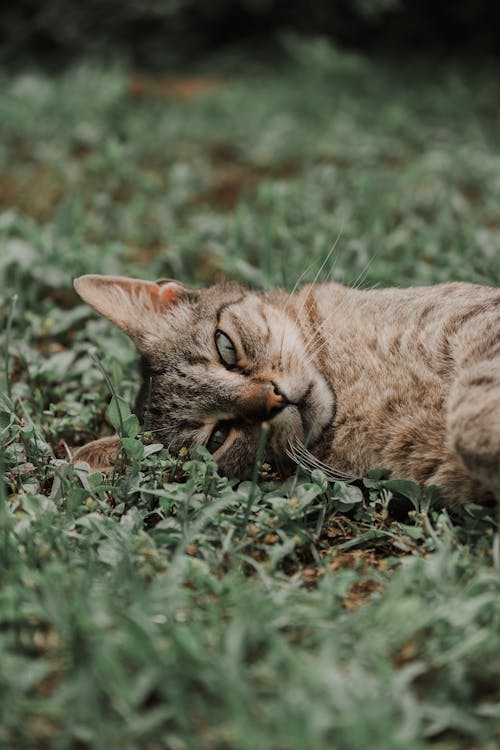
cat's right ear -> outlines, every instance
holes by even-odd
[[[72,463],[76,463],[82,461],[87,463],[92,471],[108,471],[113,469],[119,452],[121,449],[121,440],[117,435],[97,439],[77,449],[72,458]]]
[[[181,283],[168,279],[164,279],[154,282],[124,277],[96,275],[83,275],[74,280],[74,288],[82,299],[129,334],[141,349],[141,343],[164,333],[164,313],[191,294]]]

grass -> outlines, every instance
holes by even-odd
[[[51,77],[35,72],[3,78],[0,96],[0,316],[5,363],[1,373],[0,596],[0,746],[7,748],[89,748],[157,750],[300,750],[495,750],[500,740],[500,541],[495,514],[471,504],[460,520],[434,508],[433,496],[404,481],[388,482],[375,470],[360,486],[328,485],[320,472],[279,483],[263,470],[258,482],[238,483],[218,475],[209,455],[171,457],[141,432],[128,409],[138,384],[132,347],[123,335],[78,302],[70,280],[81,273],[126,273],[146,277],[176,277],[198,286],[229,275],[254,286],[291,285],[311,263],[310,279],[339,235],[330,275],[351,284],[414,284],[459,279],[500,283],[500,185],[498,79],[494,68],[463,69],[415,63],[394,67],[343,54],[322,43],[288,41],[288,57],[273,72],[249,63],[214,62],[210,72],[223,84],[192,98],[164,81],[149,89],[137,85],[124,70],[85,65]],[[113,475],[90,474],[67,463],[67,449],[117,428],[121,424],[125,454]]]

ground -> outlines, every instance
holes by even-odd
[[[0,531],[0,746],[8,748],[89,748],[157,750],[300,750],[494,750],[500,741],[500,546],[496,510],[469,505],[460,519],[436,508],[433,496],[405,481],[387,482],[377,470],[356,486],[327,483],[321,472],[280,482],[263,467],[255,481],[241,484],[218,476],[209,455],[171,457],[142,432],[128,409],[137,388],[134,353],[127,339],[76,299],[70,280],[81,273],[126,273],[146,278],[173,277],[198,286],[228,276],[258,287],[292,286],[303,271],[311,280],[335,241],[337,249],[322,276],[355,285],[418,284],[460,279],[500,284],[500,184],[498,72],[489,66],[382,62],[342,53],[324,43],[288,41],[284,59],[271,69],[240,60],[216,59],[203,75],[150,77],[116,67],[84,64],[53,75],[31,71],[3,77],[0,92],[0,281],[2,348]],[[89,475],[67,463],[72,448],[121,425],[126,454],[112,475]]]

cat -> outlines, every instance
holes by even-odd
[[[348,288],[334,282],[312,284],[290,294],[280,289],[269,292],[250,291],[234,281],[195,291],[174,280],[145,281],[122,277],[85,275],[73,282],[80,297],[124,330],[134,342],[141,357],[142,384],[135,404],[136,415],[171,452],[204,444],[213,455],[222,474],[246,479],[253,471],[263,421],[270,425],[263,460],[276,467],[282,477],[292,473],[297,465],[322,469],[329,478],[355,478],[376,467],[385,467],[390,476],[410,479],[422,486],[437,485],[442,504],[457,508],[470,501],[487,503],[500,489],[500,289],[458,282],[426,287],[363,290]],[[121,445],[117,436],[99,439],[77,450],[74,460],[83,460],[96,469],[111,465]]]

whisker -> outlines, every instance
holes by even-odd
[[[159,432],[165,431],[168,428],[162,427],[161,428],[149,429],[144,432],[147,432],[149,434],[155,434]]]
[[[312,283],[313,285],[317,282],[319,277],[321,273],[325,267],[328,261],[334,252],[340,239],[342,235],[345,223],[345,218],[342,218],[341,225],[336,238],[333,244],[324,260],[317,273]]]
[[[314,461],[310,461],[318,468],[326,473],[331,475],[343,481],[354,481],[360,478],[359,477],[339,470],[329,466],[323,462],[318,460]]]
[[[331,321],[334,316],[342,317],[342,306],[346,304],[345,299],[340,301],[333,311],[327,316],[314,332],[311,342],[306,347],[303,355],[307,357],[309,354],[308,362],[309,364],[319,351],[319,349],[311,355],[314,346],[322,347],[320,346],[326,344],[329,342],[316,341],[316,336],[327,323]]]
[[[318,346],[313,352],[309,355],[304,364],[305,367],[309,366],[314,359],[320,354],[320,352],[327,348],[330,342],[326,341],[322,341]]]
[[[303,458],[297,456],[288,450],[286,452],[289,458],[300,468],[309,473],[315,470],[321,470],[327,480],[331,483],[338,481],[346,481],[346,478],[331,471],[323,467],[319,467],[312,463],[308,462]]]
[[[352,289],[358,289],[363,283],[367,276],[370,267],[379,254],[379,250],[371,256],[354,281],[350,287]]]
[[[304,357],[307,357],[311,350],[313,346],[317,343],[318,345],[322,343],[322,341],[316,342],[316,337],[321,331],[324,326],[332,319],[334,315],[338,314],[340,307],[333,311],[332,311],[314,331],[311,339],[306,346],[304,352]]]
[[[336,315],[340,315],[340,306],[339,306],[329,314],[313,332],[313,334],[310,340],[306,345],[304,352],[304,356],[306,358],[306,365],[310,364],[321,350],[323,344],[324,349],[325,342],[317,341],[317,338],[324,326]],[[367,275],[370,266],[378,255],[375,253],[366,264],[356,279],[353,286],[350,288],[355,289],[360,287]],[[372,287],[373,288],[379,286],[379,282]],[[314,346],[318,346],[315,352],[314,350]]]
[[[338,470],[322,461],[311,453],[299,440],[294,441],[296,442],[288,441],[287,455],[298,464],[310,471],[313,468],[319,469],[334,481],[340,480],[345,481],[354,481],[360,477]]]
[[[334,252],[341,237],[344,229],[345,220],[343,217],[340,229],[334,242],[310,285],[312,287],[318,280],[327,263],[331,257]],[[305,296],[301,306],[296,316],[296,321],[298,321],[302,314],[304,310],[306,304],[309,297],[309,293],[305,295]]]
[[[291,301],[299,285],[302,280],[317,261],[315,259],[299,276],[288,296],[286,303],[283,309],[285,315],[285,319],[280,347],[279,360],[279,364],[281,367],[283,352],[283,348],[286,336],[288,319],[286,315]],[[317,281],[336,248],[344,230],[345,221],[345,217],[342,217],[341,225],[336,238],[334,242],[318,270],[312,282],[313,286]],[[307,294],[305,297],[300,309],[294,317],[295,323],[299,323],[299,320],[302,314],[309,295]]]
[[[281,366],[282,357],[283,351],[283,347],[287,329],[287,318],[286,314],[288,310],[288,308],[293,296],[302,280],[312,267],[313,268],[317,261],[315,258],[312,263],[307,266],[299,276],[294,285],[291,291],[289,292],[286,303],[283,309],[283,311],[285,318],[285,323],[283,328],[283,332],[280,346],[279,365]]]
[[[345,218],[342,218],[340,229],[334,242],[313,279],[312,285],[316,283],[326,264],[335,250],[343,232],[345,222]],[[318,259],[314,259],[312,263],[301,273],[289,294],[283,311],[286,313],[293,296],[302,280],[309,271],[316,263]],[[281,363],[282,349],[286,331],[286,318],[280,351],[280,365]],[[298,320],[303,310],[305,304],[305,300],[298,314],[295,319]]]

